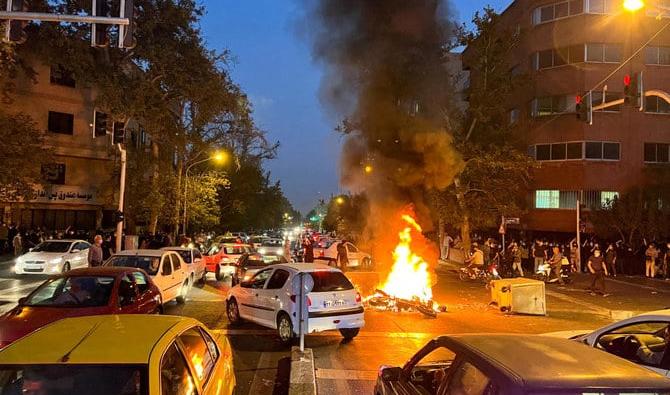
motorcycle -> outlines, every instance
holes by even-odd
[[[553,268],[547,261],[541,265],[539,265],[536,273],[535,274],[535,278],[546,283],[556,283],[560,280],[558,278],[553,276]],[[571,282],[571,272],[572,270],[570,262],[564,257],[561,261],[561,266],[560,275],[563,282],[567,284]]]
[[[474,267],[466,266],[460,268],[459,273],[459,279],[462,281],[481,281],[488,284],[492,280],[496,280],[501,278],[498,272],[498,267],[497,263],[491,263],[487,268],[483,269],[479,269]]]

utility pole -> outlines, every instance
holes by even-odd
[[[576,259],[579,263],[577,266],[580,271],[582,270],[581,265],[581,235],[580,237],[581,229],[581,216],[580,201],[581,200],[577,199],[576,204],[576,242],[577,244]]]
[[[120,183],[120,187],[118,208],[118,212],[123,214],[124,207],[125,189],[126,177],[126,173],[127,153],[123,145],[119,143],[117,145],[120,152],[121,162]],[[116,248],[115,250],[117,253],[121,251],[122,247],[123,227],[124,222],[122,220],[117,222],[116,235]]]

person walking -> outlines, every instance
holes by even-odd
[[[103,251],[102,249],[103,239],[101,235],[96,235],[94,238],[94,244],[89,248],[88,255],[88,263],[89,267],[101,266],[103,262]]]
[[[308,263],[312,263],[314,260],[314,250],[312,242],[310,238],[309,237],[305,237],[303,241],[304,255],[304,262]]]
[[[22,236],[20,232],[17,232],[14,236],[12,240],[12,243],[14,251],[14,256],[18,256],[22,254],[23,250],[23,240]]]
[[[614,244],[610,243],[609,244],[605,253],[605,262],[612,276],[615,277],[617,276],[617,267],[616,269],[617,254],[615,249]]]
[[[656,274],[656,261],[658,257],[659,253],[654,243],[652,241],[649,245],[645,253],[645,275],[650,278],[654,278]]]
[[[539,266],[543,265],[547,257],[547,252],[546,248],[541,240],[536,240],[533,246],[532,251],[534,259],[534,272],[532,273],[537,273]]]
[[[592,275],[592,280],[590,288],[591,295],[596,295],[594,294],[599,293],[605,297],[610,295],[606,293],[605,282],[605,278],[608,274],[607,268],[603,257],[600,250],[596,249],[593,254],[588,260],[587,268]],[[597,283],[601,285],[598,290],[596,287]]]
[[[521,250],[517,244],[515,243],[512,248],[511,252],[512,258],[512,274],[516,271],[518,271],[521,277],[524,277],[524,274],[522,264],[522,257]]]

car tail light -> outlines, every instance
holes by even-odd
[[[356,303],[361,303],[362,299],[361,294],[357,292],[356,294],[356,298],[355,299]]]
[[[297,303],[297,295],[290,295],[290,299],[292,303]],[[308,307],[311,307],[312,305],[311,298],[307,297]]]
[[[325,253],[324,249],[323,251],[322,249],[319,254],[319,257],[324,257]]]

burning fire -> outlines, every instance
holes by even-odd
[[[407,224],[399,234],[399,241],[395,248],[393,255],[394,261],[392,269],[385,282],[380,288],[382,291],[390,296],[401,299],[412,300],[418,299],[423,303],[432,303],[432,298],[431,277],[429,271],[429,264],[420,256],[413,252],[411,247],[412,241],[412,231],[422,233],[422,228],[411,215],[404,214],[401,219]]]

